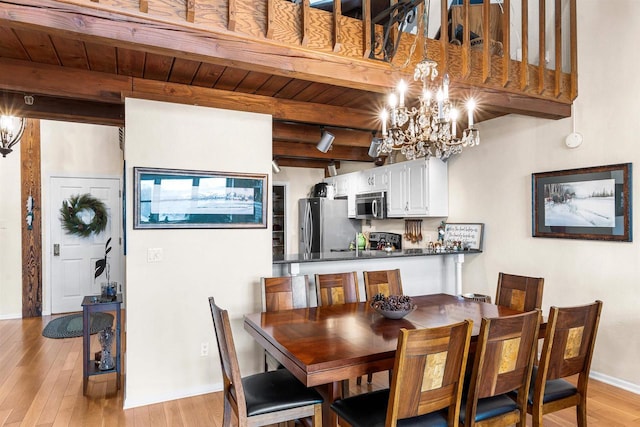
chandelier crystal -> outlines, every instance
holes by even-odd
[[[386,155],[399,150],[409,161],[421,157],[436,157],[444,160],[452,155],[461,153],[463,148],[478,145],[480,141],[479,131],[474,126],[473,118],[475,103],[472,99],[467,102],[468,128],[463,130],[459,138],[457,132],[457,124],[459,120],[458,110],[454,108],[449,97],[450,80],[448,74],[444,75],[439,84],[436,80],[438,76],[437,62],[427,58],[426,53],[428,26],[427,7],[425,7],[424,18],[423,58],[415,67],[413,79],[422,83],[422,91],[416,106],[407,107],[405,103],[406,83],[401,80],[398,85],[397,92],[389,95],[388,108],[381,111],[382,131],[382,140],[378,147],[378,155]]]
[[[18,143],[24,131],[25,123],[25,119],[23,118],[3,115],[0,118],[0,154],[4,157],[13,151],[12,147]]]

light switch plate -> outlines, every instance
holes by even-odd
[[[147,255],[147,261],[148,263],[152,263],[161,262],[163,259],[163,249],[161,248],[148,248]]]

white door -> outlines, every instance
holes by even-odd
[[[121,213],[120,180],[111,178],[79,178],[51,177],[50,240],[52,247],[47,249],[51,255],[51,303],[52,313],[82,311],[81,303],[84,296],[100,294],[100,283],[106,280],[106,273],[94,280],[95,262],[105,256],[105,243],[110,237],[112,249],[108,256],[110,280],[119,283],[118,292],[121,293],[122,279],[122,255],[121,236],[122,224]],[[92,234],[87,237],[81,237],[67,233],[62,227],[60,216],[60,209],[64,200],[68,200],[73,195],[90,194],[104,203],[107,209],[108,218],[106,229],[98,235]]]

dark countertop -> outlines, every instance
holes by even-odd
[[[388,258],[418,257],[425,256],[437,256],[457,254],[474,254],[481,253],[481,250],[458,251],[440,252],[442,253],[428,252],[425,248],[420,253],[410,249],[408,250],[388,252],[376,250],[370,251],[371,250],[358,251],[356,256],[356,251],[338,252],[330,252],[303,254],[297,254],[277,255],[273,257],[273,264],[289,264],[313,262],[340,261],[347,261],[371,259]]]

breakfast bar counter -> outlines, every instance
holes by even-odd
[[[336,251],[317,253],[291,254],[274,256],[273,261],[274,264],[292,264],[314,262],[339,261],[349,261],[374,259],[378,260],[391,258],[416,257],[434,256],[438,257],[450,255],[460,255],[482,253],[478,250],[458,251],[452,251],[436,253],[421,249],[409,249],[389,252],[382,250],[367,250],[357,251],[353,250],[347,251]]]
[[[298,275],[308,275],[310,280],[310,295],[315,299],[315,286],[314,275],[355,271],[358,275],[361,299],[365,297],[364,288],[363,271],[368,271],[400,269],[404,293],[408,295],[422,295],[436,293],[462,294],[462,265],[466,255],[480,254],[482,251],[477,250],[435,253],[424,250],[415,251],[410,249],[402,251],[354,251],[280,255],[273,258],[273,276]]]

